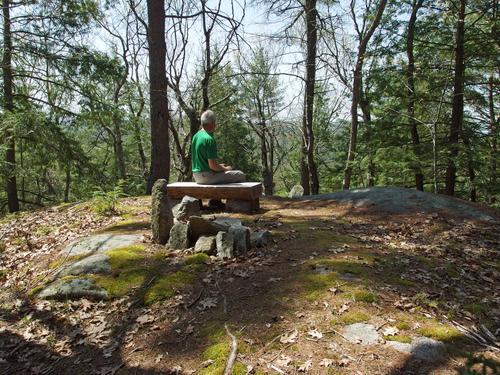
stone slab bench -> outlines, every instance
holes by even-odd
[[[236,212],[250,212],[257,211],[260,206],[259,200],[262,194],[262,184],[259,182],[249,182],[209,185],[204,185],[193,182],[178,182],[167,185],[167,194],[170,199],[178,200],[187,195],[200,199],[226,199],[226,210]]]

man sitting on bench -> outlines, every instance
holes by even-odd
[[[244,182],[246,178],[245,174],[241,171],[237,170],[233,170],[231,166],[217,163],[217,148],[215,139],[213,133],[216,127],[216,120],[215,115],[210,109],[201,114],[201,128],[194,136],[192,140],[192,170],[195,181],[199,184],[218,184]]]

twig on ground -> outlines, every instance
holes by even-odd
[[[226,367],[224,373],[224,375],[232,375],[232,371],[237,354],[237,341],[235,336],[230,332],[226,322],[225,327],[225,329],[228,335],[231,339],[231,351],[227,361]]]
[[[342,334],[336,330],[333,330],[332,328],[332,330],[324,332],[323,333],[323,334],[327,334],[334,333],[338,335],[344,339],[345,340],[349,342],[349,340]]]
[[[202,289],[197,297],[187,305],[186,304],[186,309],[188,309],[192,307],[193,305],[197,303],[197,302],[201,297],[203,293],[203,289]]]

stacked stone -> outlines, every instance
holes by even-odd
[[[158,180],[153,187],[152,202],[152,219],[153,241],[160,244],[165,244],[171,250],[181,250],[194,246],[194,251],[215,255],[224,259],[239,256],[245,256],[252,247],[261,247],[266,245],[269,239],[269,232],[265,231],[252,233],[250,229],[242,224],[239,219],[229,218],[220,218],[212,220],[201,217],[201,209],[202,205],[200,200],[192,197],[186,196],[177,204],[171,208],[171,203],[166,195],[166,180]]]

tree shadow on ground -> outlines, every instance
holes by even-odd
[[[130,296],[131,305],[124,311],[115,313],[110,339],[118,349],[108,357],[107,347],[89,343],[82,349],[76,347],[65,357],[47,345],[41,345],[7,331],[2,332],[2,342],[18,341],[5,358],[7,363],[0,364],[3,373],[23,372],[27,367],[15,360],[30,354],[30,361],[47,364],[40,370],[44,373],[94,373],[140,374],[173,373],[176,364],[199,371],[205,350],[224,343],[223,360],[227,357],[227,338],[224,328],[225,323],[238,336],[241,352],[254,363],[261,356],[267,363],[290,350],[305,359],[318,348],[325,350],[321,342],[303,340],[311,319],[322,332],[341,331],[342,327],[329,322],[335,317],[321,303],[337,308],[343,303],[381,319],[401,313],[410,316],[431,312],[433,316],[440,316],[448,306],[464,304],[464,296],[455,290],[468,290],[467,282],[459,278],[447,280],[448,286],[444,289],[442,276],[449,270],[450,263],[443,255],[393,250],[383,241],[362,240],[361,236],[403,235],[406,227],[395,228],[392,233],[373,213],[328,212],[333,204],[324,202],[309,205],[281,204],[273,201],[251,226],[272,230],[276,243],[255,252],[245,259],[209,265],[194,284],[182,291],[183,299],[173,307],[165,301],[150,307],[154,314],[165,314],[160,329],[144,328],[137,332],[136,347],[126,348],[125,337],[144,310],[140,303],[158,271],[151,269],[141,286]],[[441,339],[452,349],[438,362],[428,362],[393,352],[400,360],[390,368],[387,364],[387,348],[379,344],[370,349],[346,342],[334,332],[330,338],[361,360],[366,350],[371,350],[374,359],[367,363],[367,369],[380,367],[383,374],[429,374],[438,369],[451,366],[456,359],[483,350],[478,344],[453,336]],[[68,336],[85,339],[88,335],[84,330],[50,311],[40,311],[28,298],[17,314],[0,311],[3,320],[13,322],[20,321],[29,314],[42,322],[62,341]],[[299,344],[281,344],[279,337],[299,326],[302,335]],[[393,305],[405,296],[415,310],[409,313],[403,305],[398,311]],[[216,298],[218,306],[200,310],[200,301],[211,297]],[[337,368],[345,373],[353,373],[357,363],[353,367]],[[318,273],[319,269],[318,265],[326,265],[328,273]],[[390,218],[405,224],[406,217]],[[426,276],[431,275],[431,279],[412,277],[420,274]],[[348,219],[353,216],[361,221],[350,223]],[[160,364],[153,360],[163,354]],[[370,292],[376,297],[371,302]],[[460,252],[454,251],[446,256]]]

